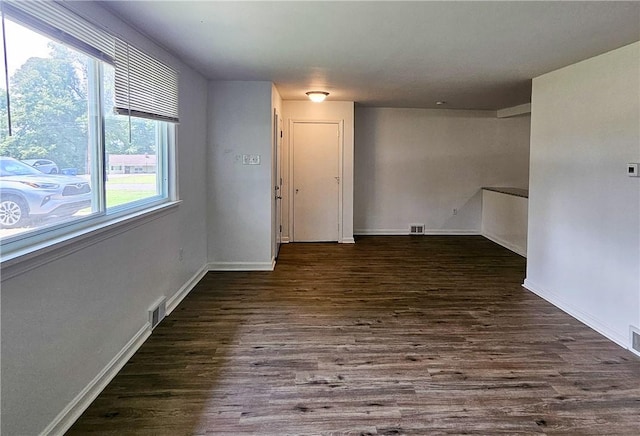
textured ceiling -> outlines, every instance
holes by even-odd
[[[274,82],[284,99],[301,100],[307,90],[325,90],[331,93],[329,99],[354,101],[361,105],[391,107],[436,107],[435,102],[443,99],[451,109],[500,109],[530,101],[531,79],[544,73],[640,40],[640,2],[454,2],[265,2],[161,1],[108,1],[106,7],[151,37],[209,78],[216,80],[253,80]]]

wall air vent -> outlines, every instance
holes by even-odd
[[[424,235],[425,229],[425,228],[424,224],[410,224],[410,230],[409,234],[412,235]]]
[[[157,301],[152,307],[149,311],[149,321],[151,325],[152,330],[163,320],[166,314],[166,299],[167,298],[163,297]]]

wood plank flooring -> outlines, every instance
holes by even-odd
[[[479,236],[419,237],[360,237],[355,245],[321,244],[284,244],[275,272],[210,272],[174,312],[170,315],[69,431],[69,435],[101,434],[110,435],[338,435],[545,434],[640,435],[640,359],[522,288],[526,260]]]

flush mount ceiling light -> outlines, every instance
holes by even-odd
[[[320,91],[310,91],[305,93],[308,96],[311,101],[319,103],[319,102],[323,102],[329,94],[328,92]]]
[[[440,106],[442,105],[446,105],[447,102],[445,101],[436,101],[436,105]]]

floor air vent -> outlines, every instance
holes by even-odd
[[[636,352],[640,353],[640,334],[638,331],[632,330],[632,347]]]
[[[149,311],[149,321],[151,325],[152,330],[164,319],[166,312],[166,299],[163,297],[155,303]]]
[[[423,235],[425,227],[424,224],[410,224],[410,235]]]

